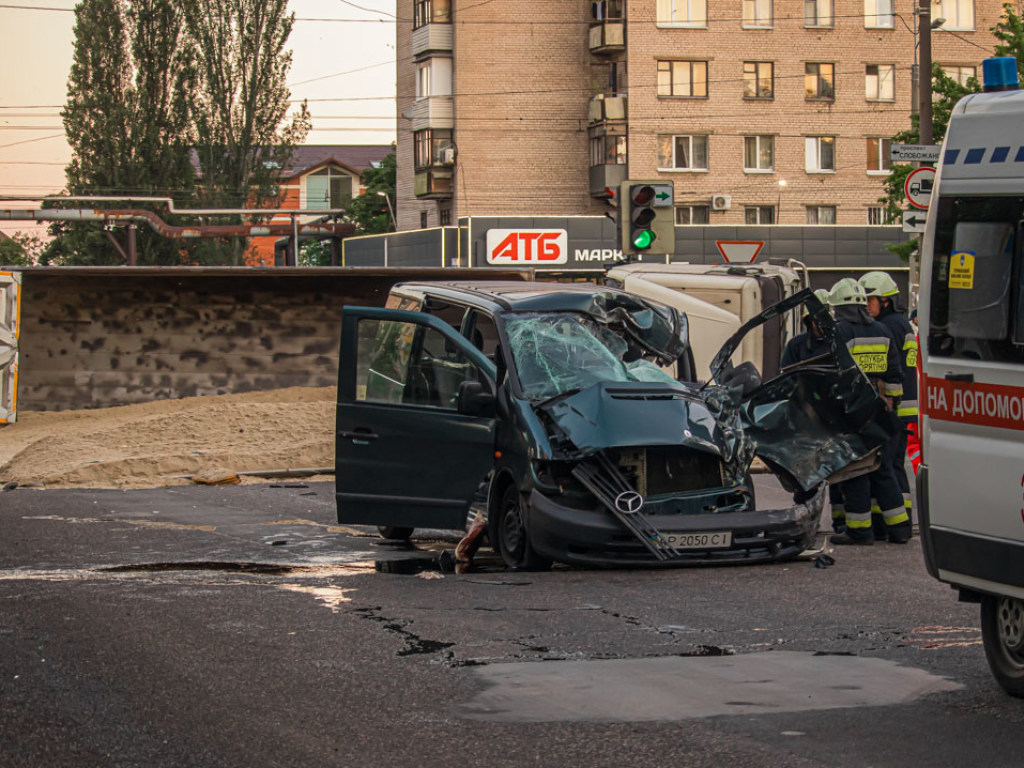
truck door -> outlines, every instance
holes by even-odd
[[[993,554],[1003,542],[1024,540],[1022,497],[1024,489],[1024,271],[1021,260],[1024,205],[1022,196],[945,196],[939,198],[931,266],[921,292],[928,291],[921,310],[927,313],[927,337],[920,340],[925,351],[920,399],[925,438],[924,452],[930,503],[929,524],[936,561],[948,568],[957,561],[972,568],[976,577],[1024,587],[1024,573],[1018,564]],[[955,556],[955,545],[949,547],[954,530],[974,536],[978,549],[967,561]]]
[[[19,323],[20,319],[20,295],[21,273],[0,272],[0,424],[12,423],[16,421]]]
[[[400,527],[462,529],[476,488],[487,477],[494,460],[495,418],[493,414],[494,364],[443,319],[417,312],[346,306],[343,312],[336,432],[336,497],[338,522]]]

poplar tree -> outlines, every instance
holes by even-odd
[[[194,171],[188,155],[194,137],[191,121],[195,78],[193,46],[185,35],[181,6],[170,0],[83,0],[76,8],[74,56],[68,82],[68,96],[62,115],[73,158],[65,170],[69,195],[155,197],[170,197],[180,206],[191,202]],[[59,223],[51,229],[57,238],[44,256],[45,261],[85,264],[120,264],[124,258],[97,223]],[[162,237],[143,226],[137,231],[138,264],[177,264],[184,258],[182,243]],[[166,207],[124,201],[101,203],[67,203],[59,207],[151,208],[167,219]]]
[[[287,14],[287,0],[187,0],[183,5],[188,32],[196,45],[198,88],[194,110],[197,151],[201,176],[198,198],[203,207],[243,208],[274,207],[280,198],[278,182],[291,157],[295,145],[303,141],[312,126],[305,101],[289,118],[290,93],[285,83],[293,56],[285,47],[294,22],[294,14]],[[236,238],[232,244],[231,263],[241,263],[244,242]]]

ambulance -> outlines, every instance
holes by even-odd
[[[1016,60],[1010,56],[984,61],[985,92],[964,97],[954,109],[942,149],[921,248],[922,261],[919,311],[920,353],[920,403],[923,461],[916,479],[921,536],[928,573],[958,589],[961,601],[980,603],[984,650],[992,673],[1007,694],[1024,698],[1024,91],[1018,90]]]

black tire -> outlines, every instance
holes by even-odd
[[[383,538],[391,540],[408,540],[414,531],[414,527],[386,526],[378,526],[379,533]]]
[[[1024,601],[1014,598],[986,595],[982,597],[981,610],[981,621],[984,649],[992,674],[1006,693],[1015,697],[1024,697]]]
[[[532,547],[525,524],[521,497],[515,485],[511,485],[504,490],[497,513],[496,532],[497,544],[496,549],[510,569],[521,571],[541,571],[550,569],[552,564],[551,560],[539,556]]]

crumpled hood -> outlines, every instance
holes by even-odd
[[[717,454],[726,462],[740,461],[748,464],[754,448],[739,429],[737,408],[725,389],[717,387],[706,388],[699,393],[683,385],[664,382],[644,383],[599,382],[574,394],[540,406],[580,451],[591,452],[606,448],[635,446],[682,445]]]

